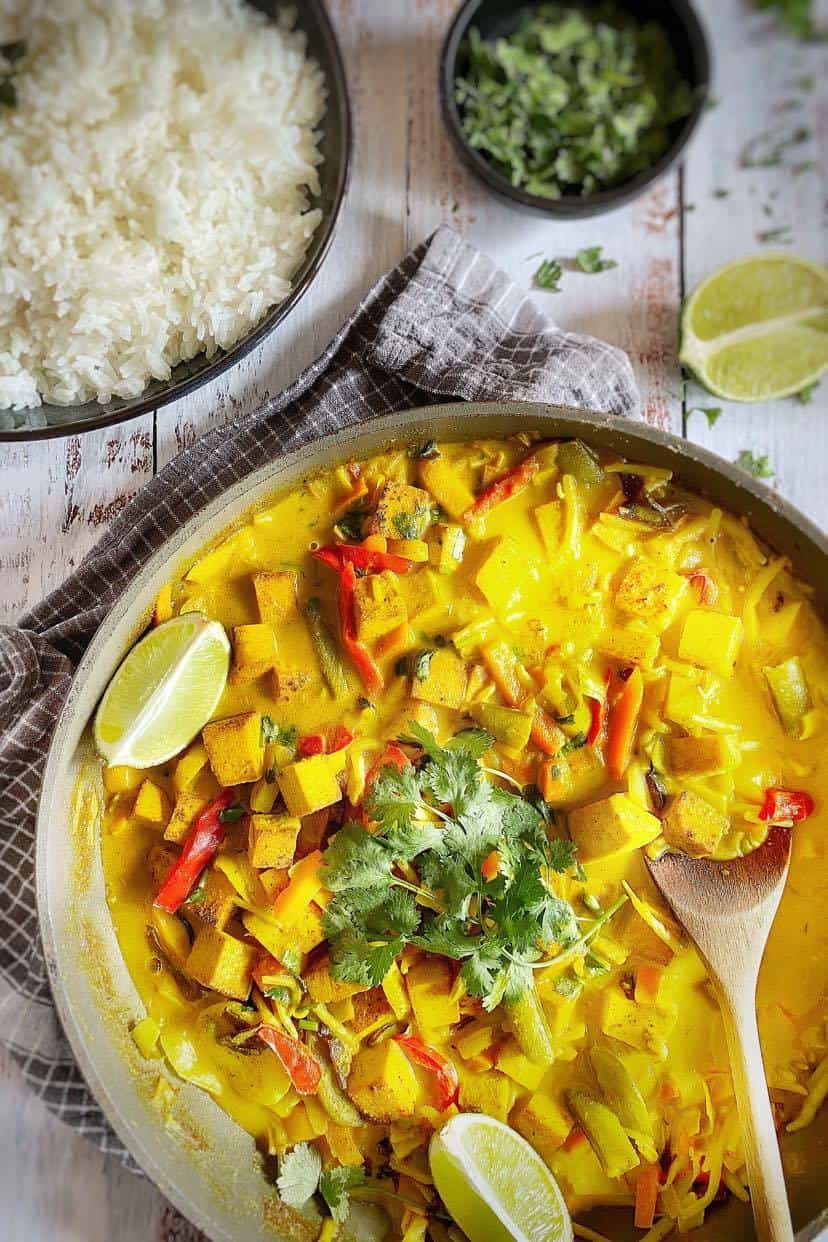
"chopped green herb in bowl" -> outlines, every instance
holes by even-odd
[[[444,110],[451,135],[461,155],[493,188],[531,208],[554,214],[582,215],[610,207],[633,196],[676,157],[700,115],[707,83],[707,53],[703,33],[684,7],[665,2],[663,22],[644,21],[613,0],[597,4],[545,3],[519,9],[509,27],[510,6],[496,0],[463,6],[444,48],[443,76]],[[555,213],[555,203],[570,209]]]

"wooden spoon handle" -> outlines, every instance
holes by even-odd
[[[748,1178],[757,1237],[760,1242],[793,1242],[793,1232],[782,1165],[762,1056],[755,1009],[755,996],[752,989],[736,996],[724,995],[722,1010],[742,1131]]]

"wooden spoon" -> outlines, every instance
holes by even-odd
[[[784,887],[790,859],[791,831],[772,826],[763,845],[744,857],[725,862],[668,853],[657,861],[646,860],[654,881],[701,952],[719,993],[741,1126],[756,1231],[759,1242],[792,1242],[793,1233],[781,1161],[758,1035],[755,1001],[758,974],[766,942]]]

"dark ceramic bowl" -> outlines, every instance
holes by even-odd
[[[704,112],[710,81],[710,55],[705,33],[689,0],[618,0],[619,6],[641,20],[654,20],[666,30],[675,54],[679,72],[694,90],[695,102],[692,111],[672,126],[668,147],[652,165],[613,187],[583,197],[572,195],[551,199],[534,195],[514,186],[494,168],[484,155],[469,144],[462,127],[460,112],[454,98],[454,81],[464,68],[462,45],[470,27],[476,26],[484,38],[505,37],[514,31],[529,11],[538,6],[539,0],[517,5],[513,0],[465,0],[455,18],[444,41],[440,63],[440,91],[443,116],[451,141],[462,162],[501,199],[527,213],[563,220],[581,219],[608,212],[636,198],[677,162]]]
[[[320,148],[324,160],[319,169],[321,191],[311,204],[322,211],[322,218],[303,260],[293,277],[291,292],[230,349],[217,351],[209,360],[203,353],[177,365],[168,381],[152,381],[138,398],[114,399],[107,403],[90,402],[79,405],[44,405],[16,411],[0,410],[0,441],[44,439],[72,434],[118,423],[152,412],[190,393],[221,375],[261,343],[292,310],[317,274],[332,241],[349,176],[352,141],[351,113],[344,67],[339,46],[322,0],[304,0],[296,7],[298,24],[307,36],[309,54],[316,60],[326,77],[327,99]],[[284,0],[248,0],[254,7],[273,17],[285,5]]]

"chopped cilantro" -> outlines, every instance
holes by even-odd
[[[790,226],[782,226],[774,228],[760,231],[756,233],[757,241],[764,244],[771,243],[790,244],[793,239]]]
[[[619,266],[615,260],[601,258],[601,254],[603,247],[599,245],[582,249],[576,252],[576,262],[582,271],[589,274],[596,274]]]
[[[741,450],[735,463],[756,478],[763,479],[773,477],[774,471],[766,455],[757,456],[750,450]]]
[[[261,745],[264,746],[270,743],[276,743],[284,746],[289,749],[295,749],[298,738],[298,728],[294,726],[282,727],[267,714],[263,714],[261,724]]]
[[[713,428],[723,413],[722,407],[706,406],[708,407],[694,407],[688,411],[688,417],[695,413],[702,414],[706,417],[709,427]]]
[[[225,823],[235,823],[241,820],[247,812],[240,806],[232,806],[226,808],[220,812],[219,817],[220,822]]]
[[[805,127],[799,127],[790,133],[781,137],[769,131],[761,133],[744,145],[740,157],[741,168],[775,167],[781,165],[783,154],[790,148],[807,141],[811,138],[811,131]]]
[[[797,399],[803,404],[810,404],[819,386],[819,381],[817,380],[806,386],[796,394]]]
[[[408,456],[413,459],[419,459],[428,460],[436,458],[440,456],[440,451],[434,439],[429,439],[421,444],[412,446],[408,452]]]
[[[544,259],[537,269],[534,275],[534,282],[538,287],[551,292],[559,292],[563,271],[560,263],[555,260]]]
[[[349,1210],[349,1192],[363,1185],[365,1181],[365,1170],[360,1166],[339,1165],[326,1170],[319,1177],[319,1190],[329,1209],[334,1220],[341,1223],[347,1218]]]
[[[723,199],[729,197],[731,191],[726,188],[718,188],[713,191],[714,197],[718,199]]]
[[[361,539],[363,522],[367,514],[367,510],[357,506],[345,512],[338,520],[334,528],[335,532],[346,541],[352,541]]]
[[[306,1143],[300,1143],[287,1152],[280,1158],[277,1186],[282,1201],[292,1207],[301,1209],[316,1192],[322,1170],[321,1158],[317,1150]]]

